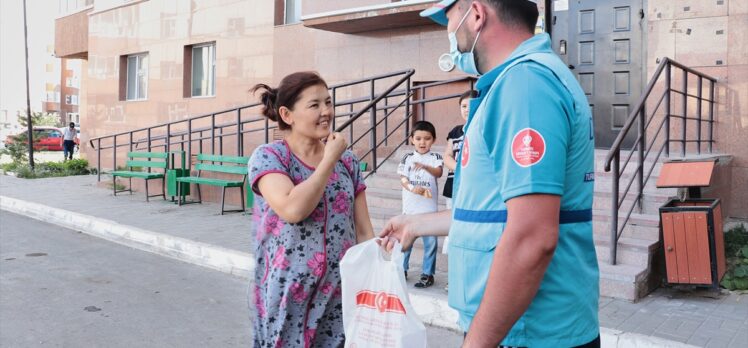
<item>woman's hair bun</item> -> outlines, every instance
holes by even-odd
[[[278,90],[269,86],[265,84],[257,84],[249,91],[253,94],[255,94],[259,91],[261,92],[260,97],[260,101],[263,106],[262,110],[262,114],[267,117],[273,121],[277,122],[279,117],[277,112],[276,103],[278,94]]]

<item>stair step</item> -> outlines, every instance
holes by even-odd
[[[659,246],[659,241],[647,240],[635,238],[622,237],[618,240],[616,254],[616,262],[620,264],[624,264],[642,267],[646,268],[650,266],[652,256],[654,252]],[[610,259],[610,240],[609,236],[603,236],[595,233],[594,240],[599,263],[609,263]]]
[[[607,263],[599,262],[600,276],[600,295],[603,296],[635,301],[643,297],[653,289],[653,284],[656,284],[657,280],[650,276],[650,272],[644,267],[623,264],[611,265]]]
[[[669,201],[670,197],[666,195],[645,193],[642,198],[643,208],[643,212],[650,214],[658,214],[660,207]],[[595,191],[594,195],[593,208],[597,210],[610,210],[613,204],[612,199],[612,192]],[[634,203],[637,196],[635,193],[628,193],[622,207],[627,208]]]

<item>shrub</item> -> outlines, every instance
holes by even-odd
[[[17,177],[29,179],[78,175],[85,175],[90,174],[87,161],[83,159],[76,159],[63,162],[44,162],[36,164],[34,172],[31,170],[28,164],[20,163],[15,163],[13,170],[16,174]]]
[[[722,286],[730,290],[748,290],[748,231],[742,224],[730,230],[725,235],[725,252],[728,269],[721,282]]]
[[[87,160],[83,159],[75,159],[62,162],[64,168],[69,174],[67,175],[83,175],[91,173],[88,167],[89,164]]]

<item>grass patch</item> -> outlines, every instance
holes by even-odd
[[[108,182],[107,185],[110,189],[112,189],[114,185],[114,189],[118,191],[125,190],[126,188],[126,186],[117,182],[116,183]]]

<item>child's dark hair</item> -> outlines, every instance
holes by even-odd
[[[263,105],[262,114],[272,120],[278,123],[279,129],[284,130],[290,129],[290,126],[284,122],[280,116],[279,111],[280,107],[285,107],[292,110],[294,105],[298,100],[301,94],[306,88],[317,85],[322,85],[328,87],[326,82],[315,72],[308,71],[306,72],[299,72],[293,73],[284,77],[277,88],[273,88],[265,84],[257,84],[249,91],[254,95],[257,91],[261,91],[260,100]]]
[[[431,122],[425,121],[418,121],[412,126],[410,136],[414,136],[415,132],[418,131],[425,131],[431,133],[432,137],[436,140],[436,131],[434,126]]]
[[[477,91],[473,90],[468,90],[460,95],[458,102],[458,104],[461,104],[463,100],[467,98],[470,99],[476,98],[478,95]]]

